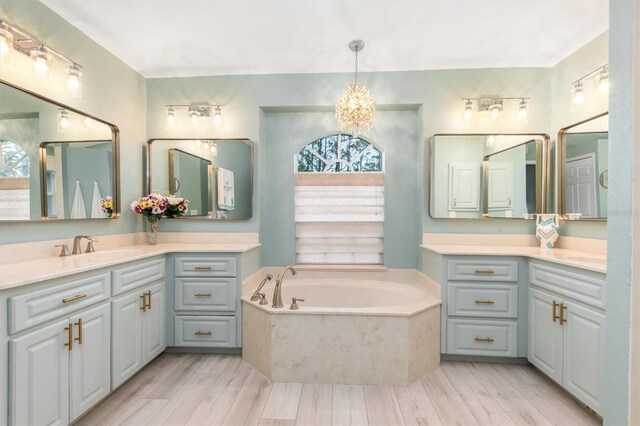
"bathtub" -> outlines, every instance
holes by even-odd
[[[282,285],[283,308],[275,309],[271,307],[275,278],[262,289],[268,296],[269,305],[261,305],[249,299],[261,279],[267,272],[277,276],[278,269],[266,268],[243,283],[243,358],[272,381],[321,383],[406,385],[438,367],[440,356],[440,306],[439,287],[421,274],[412,270],[391,270],[376,272],[348,271],[315,271],[298,269],[298,276],[287,274]],[[289,310],[292,297],[305,300],[298,303],[299,310]]]

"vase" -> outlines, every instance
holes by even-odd
[[[536,221],[536,237],[540,244],[540,248],[553,248],[559,236],[559,216],[556,214],[538,214]]]
[[[158,221],[154,220],[148,220],[146,223],[146,243],[149,245],[153,245],[157,244],[157,238],[159,231]]]

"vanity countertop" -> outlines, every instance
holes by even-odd
[[[50,257],[30,260],[0,265],[0,290],[3,290],[102,268],[170,253],[243,253],[261,247],[258,243],[172,243],[168,244],[146,245],[135,245],[123,246],[117,249],[98,251],[92,253],[60,257]]]
[[[476,255],[499,256],[519,256],[542,260],[578,268],[606,274],[607,270],[607,259],[605,255],[595,253],[562,248],[546,249],[538,247],[527,246],[489,245],[468,245],[458,244],[454,245],[434,244],[422,244],[420,247],[438,254],[445,255]]]

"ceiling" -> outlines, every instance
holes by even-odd
[[[361,71],[515,67],[551,67],[608,29],[608,0],[271,0],[40,0],[48,7],[146,77],[166,77],[241,74],[341,72],[353,70],[353,54],[347,47],[349,40],[359,38],[365,41],[365,48],[360,57]]]

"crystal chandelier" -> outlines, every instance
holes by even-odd
[[[358,52],[364,48],[364,42],[360,40],[355,40],[349,43],[349,47],[355,54],[355,76],[354,83],[347,87],[336,104],[336,116],[338,119],[341,130],[352,134],[355,136],[366,133],[372,126],[375,118],[375,99],[368,89],[363,85],[358,82]]]

